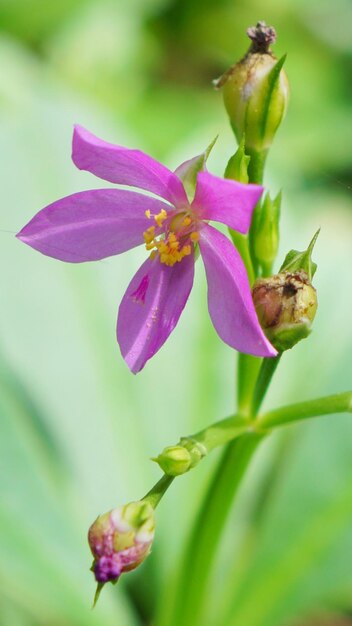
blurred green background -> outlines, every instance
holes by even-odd
[[[153,554],[141,568],[105,590],[96,610],[89,609],[94,590],[85,531],[98,513],[144,495],[161,473],[148,459],[169,443],[233,411],[234,352],[219,341],[206,314],[206,288],[203,267],[198,267],[194,291],[177,328],[163,349],[136,378],[131,375],[121,358],[114,338],[117,306],[130,279],[144,257],[143,249],[90,265],[66,265],[40,255],[14,239],[14,235],[40,208],[60,197],[79,190],[105,185],[87,173],[76,171],[70,160],[72,125],[77,122],[109,141],[143,149],[172,167],[199,152],[219,133],[219,139],[209,161],[209,169],[220,176],[235,147],[219,94],[212,89],[211,82],[244,53],[248,45],[245,28],[262,18],[278,29],[277,55],[288,53],[286,69],[293,90],[288,115],[277,136],[269,158],[266,181],[273,193],[284,188],[280,260],[290,247],[303,249],[319,225],[322,231],[314,254],[319,267],[315,280],[320,304],[312,336],[284,357],[266,402],[267,407],[345,390],[351,386],[351,325],[352,71],[352,5],[350,0],[230,0],[0,0],[1,337],[0,342],[0,626],[168,625],[156,617],[168,601],[182,544],[217,457],[207,459],[197,470],[175,481],[158,510],[158,529]],[[326,626],[352,624],[352,480],[352,424],[349,416],[332,416],[290,428],[270,438],[259,451],[231,514],[208,597],[206,626]]]

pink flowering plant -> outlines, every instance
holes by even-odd
[[[252,44],[246,55],[214,83],[222,91],[226,108],[239,147],[228,162],[223,179],[207,171],[206,162],[214,143],[203,153],[181,164],[174,172],[143,152],[103,141],[79,125],[74,128],[72,157],[75,166],[119,187],[79,192],[56,201],[39,211],[17,235],[20,240],[43,254],[68,263],[94,262],[144,244],[146,258],[128,285],[119,307],[117,322],[117,339],[123,359],[135,375],[161,348],[175,327],[186,304],[193,285],[195,261],[201,257],[205,267],[208,290],[208,309],[214,327],[221,340],[238,352],[238,412],[166,448],[155,459],[163,472],[162,477],[141,500],[118,507],[98,517],[89,530],[89,543],[93,556],[92,570],[98,585],[96,598],[105,582],[117,582],[122,573],[135,569],[149,555],[154,537],[155,509],[175,478],[191,470],[215,447],[227,445],[186,545],[173,595],[173,609],[159,626],[199,626],[203,623],[204,598],[208,592],[210,576],[227,513],[244,473],[257,446],[272,430],[291,422],[325,414],[351,410],[351,392],[299,403],[260,413],[261,404],[282,354],[309,335],[317,307],[317,294],[312,282],[316,268],[312,255],[318,232],[305,251],[290,250],[276,275],[272,269],[278,252],[281,194],[273,199],[262,187],[266,157],[286,111],[289,93],[287,77],[283,69],[285,57],[277,61],[270,48],[275,39],[275,30],[261,22],[247,31]],[[212,222],[227,226],[226,236]]]
[[[260,326],[254,309],[248,277],[240,255],[227,237],[209,225],[209,221],[220,222],[245,235],[250,227],[253,210],[263,191],[262,187],[219,178],[204,170],[205,158],[201,155],[181,165],[174,173],[145,153],[107,143],[77,125],[74,132],[72,157],[76,166],[112,183],[136,187],[145,192],[152,192],[157,198],[133,191],[118,189],[95,189],[74,194],[57,201],[40,211],[18,234],[18,238],[44,254],[66,262],[79,262],[94,261],[124,252],[144,242],[148,257],[131,281],[120,305],[117,323],[117,337],[122,355],[132,372],[137,373],[162,346],[176,325],[192,288],[194,275],[195,247],[199,249],[205,265],[208,283],[208,300],[210,316],[220,337],[232,347],[242,352],[264,357],[276,354]],[[195,191],[189,200],[182,180],[186,180],[193,171],[195,180]]]

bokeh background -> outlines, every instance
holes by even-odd
[[[177,480],[158,509],[158,530],[153,554],[141,568],[105,590],[95,611],[90,610],[94,589],[85,530],[97,515],[116,505],[142,496],[161,475],[149,459],[167,445],[234,410],[235,353],[219,341],[207,316],[205,274],[199,263],[194,291],[177,328],[163,349],[136,378],[129,373],[115,343],[116,310],[122,294],[145,254],[142,249],[90,265],[66,265],[43,256],[18,242],[13,235],[42,207],[65,194],[105,184],[75,169],[69,158],[72,127],[76,121],[107,140],[143,149],[172,167],[204,149],[219,133],[208,167],[220,176],[235,147],[219,94],[210,83],[246,51],[246,28],[261,18],[278,28],[277,56],[288,52],[286,68],[293,89],[288,115],[277,136],[268,161],[266,183],[273,193],[284,190],[280,260],[290,248],[303,249],[319,226],[321,230],[315,253],[319,310],[311,337],[284,356],[266,401],[266,407],[349,389],[351,381],[351,338],[352,60],[352,3],[348,0],[179,0],[0,0],[0,239],[1,261],[0,413],[0,626],[136,626],[144,624],[168,626],[164,617],[184,539],[217,457],[207,459],[197,470]],[[352,424],[350,417],[339,415],[291,427],[271,437],[259,451],[230,516],[207,602],[204,626],[346,626],[352,623]]]

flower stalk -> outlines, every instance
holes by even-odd
[[[348,391],[303,402],[293,404],[272,410],[258,416],[256,423],[261,429],[274,428],[311,418],[329,414],[342,413],[352,413],[352,392]]]
[[[204,598],[208,585],[222,532],[231,507],[233,498],[241,483],[242,478],[253,455],[265,434],[250,433],[238,438],[227,447],[214,475],[201,507],[198,513],[192,530],[188,538],[178,570],[177,581],[172,598],[168,592],[157,619],[156,626],[177,626],[181,623],[185,626],[201,626],[204,622]]]
[[[174,477],[164,474],[162,477],[152,488],[142,499],[142,500],[147,502],[155,509],[168,489],[171,485],[173,481]]]

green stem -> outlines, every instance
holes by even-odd
[[[245,434],[229,444],[222,457],[204,500],[186,547],[175,590],[175,602],[168,602],[167,613],[163,615],[159,623],[163,626],[177,626],[181,623],[185,626],[199,626],[204,623],[202,616],[204,601],[217,549],[226,520],[243,475],[258,444],[265,434]],[[262,385],[257,388],[255,384],[261,360],[241,353],[239,357],[238,380],[239,385],[238,404],[241,416],[250,418],[252,404],[251,400],[254,388],[256,388],[256,404],[259,408],[261,402],[260,393],[265,394],[266,387]],[[267,152],[252,152],[248,171],[250,183],[262,183]],[[249,277],[252,281],[259,269],[253,265],[254,254],[251,254],[252,264],[248,261],[248,249],[241,252],[246,264],[254,270],[249,272]],[[266,385],[271,381],[269,377]]]
[[[170,601],[169,596],[158,624],[164,626],[177,626],[181,623],[185,626],[201,626],[204,622],[203,617],[204,603],[218,546],[232,503],[247,467],[259,443],[266,435],[262,433],[246,433],[228,445],[221,459],[197,517],[191,534],[188,540],[179,571],[175,591],[174,601]],[[278,363],[279,357],[264,361],[274,361],[275,365],[263,365],[258,378],[260,382],[256,387],[256,406],[259,407]],[[236,424],[240,424],[241,417],[237,415]],[[230,419],[221,421],[230,423]]]
[[[231,441],[248,430],[248,421],[239,415],[236,415],[219,421],[197,433],[189,438],[192,440],[203,445],[208,452],[212,450],[216,447],[222,445]]]
[[[257,414],[269,386],[274,373],[277,367],[281,357],[281,352],[275,357],[265,358],[262,363],[258,376],[254,390],[252,401],[251,410],[251,415],[253,418]]]
[[[153,487],[142,499],[143,500],[149,502],[154,509],[156,508],[165,493],[170,486],[174,479],[174,477],[169,476],[165,474],[162,477]]]
[[[246,148],[245,151],[250,157],[248,168],[249,183],[262,184],[264,176],[264,172],[265,166],[268,150],[263,151],[259,152]]]
[[[249,417],[251,413],[251,407],[254,388],[262,360],[254,356],[240,353],[238,356],[237,386],[238,392],[238,396],[237,401],[239,414]]]
[[[284,425],[305,419],[318,416],[342,412],[352,412],[352,392],[343,392],[345,393],[336,394],[308,401],[285,406],[268,412],[258,417],[256,423],[260,427],[267,428],[271,428]]]
[[[200,626],[205,623],[203,614],[204,606],[204,599],[212,569],[213,562],[225,523],[232,504],[233,497],[239,487],[242,478],[253,454],[264,435],[252,433],[242,436],[228,446],[214,475],[188,540],[179,569],[174,599],[170,603],[170,597],[165,598],[164,611],[158,624],[164,626]]]

